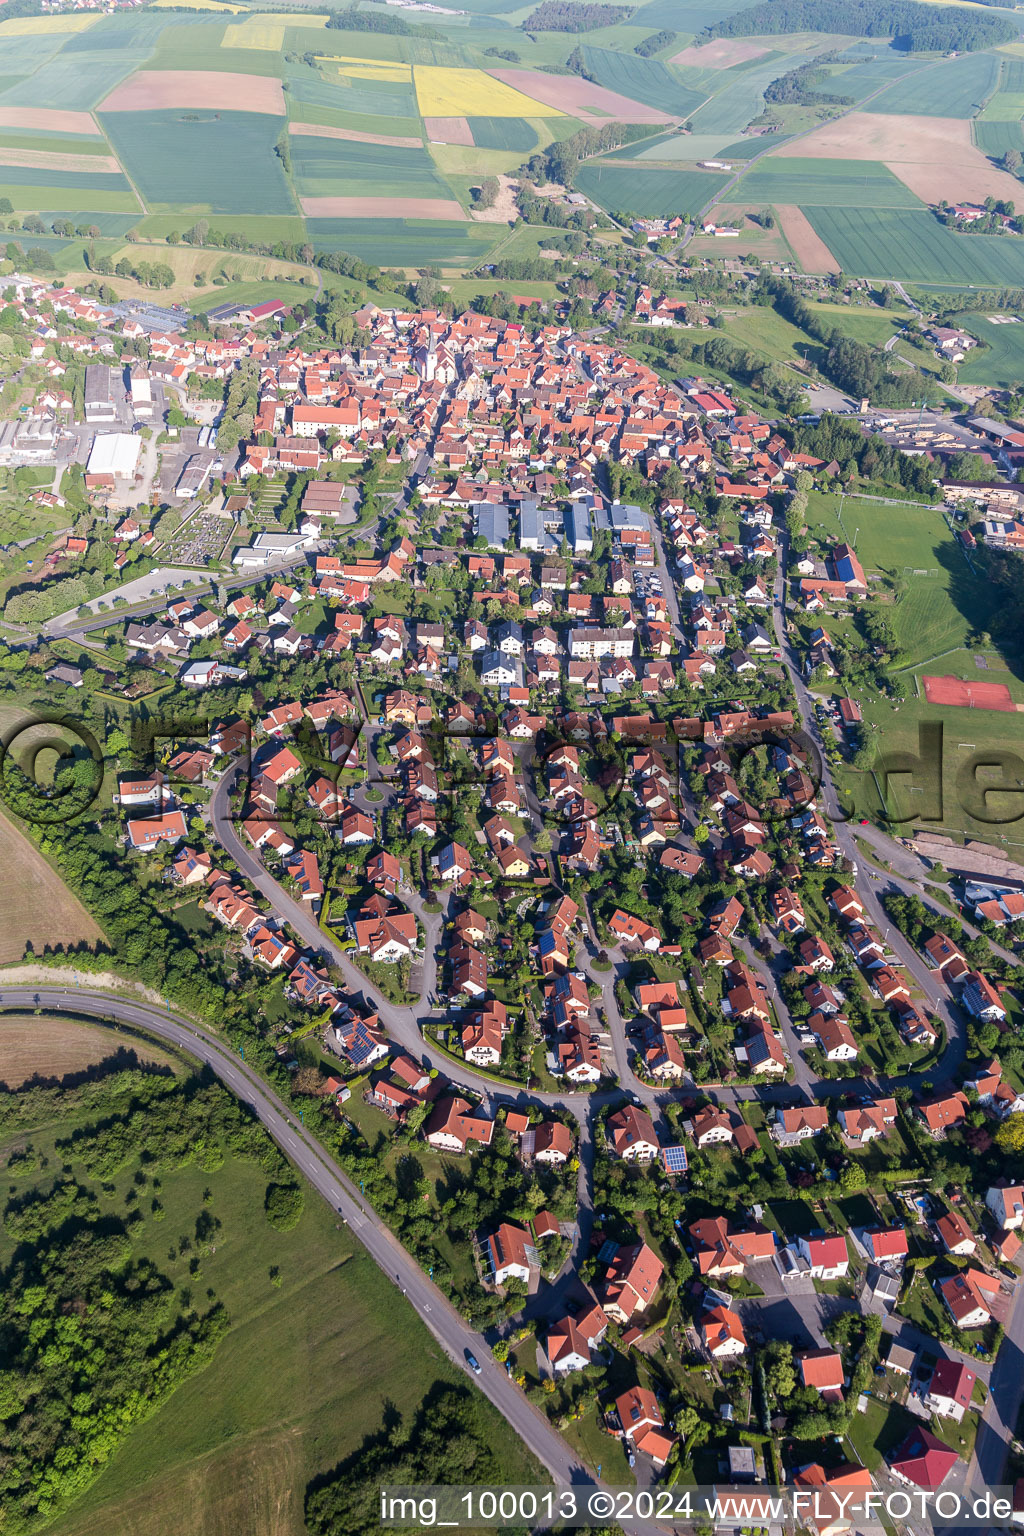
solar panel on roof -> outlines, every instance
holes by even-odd
[[[686,1149],[681,1145],[662,1147],[663,1165],[668,1173],[686,1173],[688,1166]]]

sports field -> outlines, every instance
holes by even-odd
[[[160,111],[120,111],[103,114],[101,122],[116,153],[151,209],[171,205],[186,210],[219,213],[250,213],[257,208],[269,214],[295,213],[295,202],[273,146],[281,132],[281,119],[261,112],[184,112],[177,108]]]
[[[951,675],[934,676],[925,674],[921,679],[924,696],[929,702],[958,707],[1012,713],[1016,710],[1010,691],[1005,683],[978,681]]]
[[[594,161],[586,163],[575,178],[579,190],[607,209],[625,211],[644,216],[661,216],[686,212],[694,214],[717,195],[728,179],[724,174],[690,170],[670,171],[637,165],[621,166]]]
[[[736,195],[750,202],[797,204],[801,206],[837,206],[862,204],[874,208],[921,208],[920,200],[884,165],[874,161],[842,161],[832,164],[815,159],[771,157],[758,163],[742,178],[736,189]]]
[[[844,271],[859,276],[970,286],[990,284],[999,287],[1024,286],[1024,241],[985,235],[957,235],[941,226],[929,210],[879,209],[863,207],[809,207],[806,214],[814,229],[835,256]]]

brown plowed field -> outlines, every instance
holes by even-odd
[[[425,117],[424,122],[428,141],[444,144],[474,146],[474,141],[471,128],[465,117]]]
[[[97,110],[101,112],[167,110],[246,111],[286,116],[286,109],[280,79],[228,72],[144,70],[136,73],[116,87]]]
[[[659,123],[675,121],[673,117],[657,108],[640,103],[578,77],[555,76],[527,69],[504,68],[487,71],[495,78],[543,104],[557,109],[583,121],[600,125],[610,120],[638,123]]]
[[[289,125],[289,133],[296,136],[311,137],[319,137],[365,143],[369,143],[406,148],[422,148],[422,139],[409,136],[382,135],[330,126],[304,123],[292,121]]]
[[[800,208],[794,205],[775,205],[775,212],[788,242],[802,268],[809,273],[839,272],[840,266],[828,247],[815,231]]]
[[[0,106],[0,127],[32,129],[68,134],[82,134],[100,136],[100,131],[89,112],[6,106]]]
[[[769,51],[767,47],[742,39],[719,39],[703,45],[687,47],[672,57],[670,63],[715,69],[727,69],[737,64],[761,57]]]

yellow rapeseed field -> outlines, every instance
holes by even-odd
[[[365,59],[348,56],[330,56],[317,56],[318,62],[333,65],[339,74],[354,79],[362,79],[388,83],[409,83],[411,79],[410,65],[398,61]]]
[[[540,103],[478,69],[415,65],[414,74],[419,112],[425,117],[485,116],[498,117],[551,117],[565,115],[558,109]]]
[[[248,17],[243,22],[230,24],[225,29],[221,46],[279,52],[283,48],[285,27],[300,25],[305,28],[325,28],[328,18],[326,14],[309,15],[292,13],[262,13],[257,16]]]
[[[0,38],[35,35],[43,35],[49,33],[69,33],[81,31],[93,25],[98,18],[96,15],[62,14],[50,16],[31,16],[12,18],[0,23]]]

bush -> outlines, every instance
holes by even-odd
[[[304,1191],[297,1183],[272,1183],[267,1186],[264,1204],[266,1219],[272,1227],[279,1231],[288,1231],[296,1226],[302,1214],[304,1203]]]

